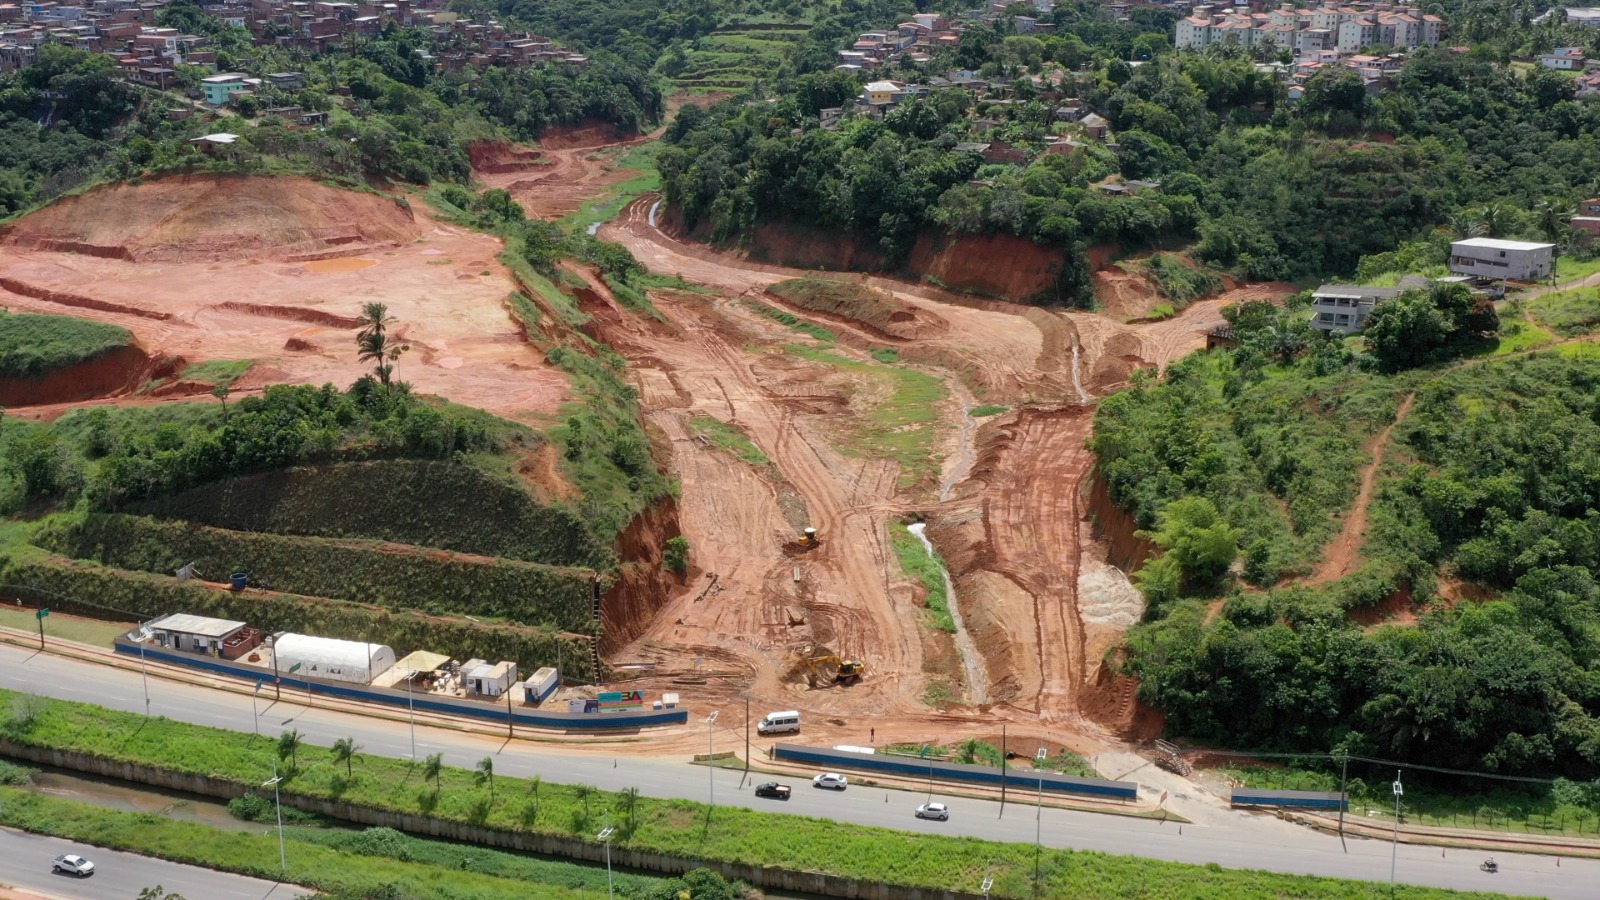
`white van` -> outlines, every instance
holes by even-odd
[[[791,732],[799,732],[801,727],[800,715],[798,711],[769,712],[757,725],[758,734],[764,735]]]

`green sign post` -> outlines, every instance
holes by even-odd
[[[43,650],[45,646],[44,637],[44,628],[43,624],[44,620],[50,613],[49,608],[42,608],[36,612],[36,619],[38,623],[40,639],[40,650]]]

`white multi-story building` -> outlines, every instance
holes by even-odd
[[[1489,279],[1530,281],[1551,277],[1554,269],[1554,244],[1486,238],[1472,238],[1452,243],[1449,265],[1451,273]]]
[[[1442,37],[1442,19],[1411,6],[1380,2],[1337,6],[1329,3],[1313,8],[1301,8],[1287,2],[1268,13],[1251,13],[1248,7],[1222,8],[1197,5],[1192,15],[1176,23],[1175,45],[1180,49],[1199,49],[1219,43],[1235,43],[1249,48],[1270,41],[1281,47],[1298,52],[1334,48],[1349,54],[1363,47],[1385,44],[1404,49],[1437,45]]]

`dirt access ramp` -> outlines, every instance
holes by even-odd
[[[149,355],[196,363],[208,360],[253,360],[254,367],[234,388],[245,391],[273,383],[350,384],[369,368],[355,359],[355,323],[365,302],[384,302],[398,322],[397,334],[413,348],[397,362],[397,375],[418,390],[513,418],[534,418],[554,412],[569,395],[566,377],[549,365],[511,317],[506,300],[518,285],[496,258],[502,244],[495,238],[435,221],[423,210],[407,211],[392,198],[337,190],[303,178],[229,177],[150,182],[95,191],[23,217],[0,242],[0,280],[8,307],[110,322],[129,329]],[[206,248],[161,259],[170,240],[232,205],[229,198],[236,190],[243,212],[232,220],[226,259]],[[135,251],[120,257],[40,247],[65,235],[98,241],[122,240]],[[305,236],[326,231],[338,220],[341,234],[384,238],[386,242],[326,247],[304,259]],[[75,225],[69,220],[104,206],[108,221]]]
[[[618,169],[616,163],[629,149],[650,139],[644,135],[621,136],[609,125],[591,123],[575,127],[547,129],[536,149],[501,141],[474,141],[468,148],[474,176],[487,188],[506,189],[531,217],[557,220],[578,210],[584,203],[601,197],[609,187],[639,174],[635,171]]]
[[[0,233],[0,244],[28,249],[65,251],[132,261],[189,261],[251,257],[286,259],[349,245],[394,246],[415,240],[423,231],[407,206],[393,198],[338,189],[303,179],[269,178],[235,175],[184,175],[142,183],[103,185],[61,200],[23,218]]]

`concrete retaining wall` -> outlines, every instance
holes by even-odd
[[[1137,799],[1138,783],[1073,777],[1047,772],[1026,772],[1013,769],[1000,770],[996,768],[874,753],[864,753],[779,742],[772,753],[777,759],[815,764],[827,768],[850,768],[918,777],[931,776],[943,781],[996,786],[1004,784],[1012,788],[1129,801]]]
[[[739,863],[719,862],[613,846],[611,856],[612,865],[675,876],[702,867],[765,889],[818,894],[850,900],[982,900],[982,894],[881,884],[826,874]],[[398,813],[326,798],[308,797],[285,790],[280,796],[285,805],[368,826],[384,826],[410,833],[506,849],[601,863],[605,861],[604,845],[567,837],[510,831],[419,815]],[[0,737],[0,756],[168,789],[226,799],[242,796],[252,787],[222,778],[176,772],[150,765],[111,760],[88,753],[22,745]]]

